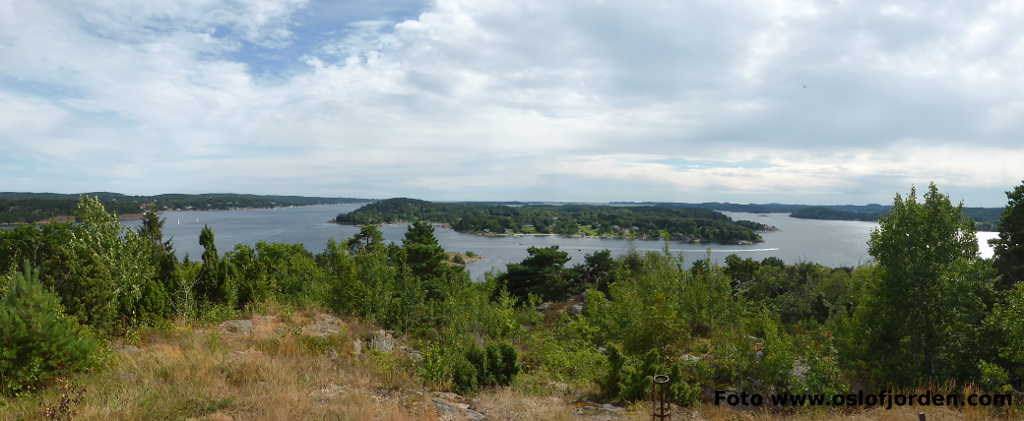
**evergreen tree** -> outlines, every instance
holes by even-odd
[[[94,363],[99,344],[91,332],[80,325],[72,318],[66,316],[58,298],[41,284],[36,271],[27,267],[21,272],[16,272],[11,283],[0,297],[0,355],[0,395],[11,395],[29,391],[56,376],[88,368]]]
[[[195,287],[198,296],[203,298],[211,304],[226,304],[233,307],[236,303],[236,292],[229,271],[229,266],[221,260],[216,249],[214,233],[209,227],[204,225],[200,237],[200,243],[204,249],[202,256],[202,264]]]
[[[158,216],[156,205],[148,205],[143,214],[142,225],[138,228],[138,233],[147,240],[152,249],[152,265],[157,268],[156,276],[167,293],[171,293],[180,289],[180,280],[178,279],[177,260],[174,253],[171,239],[164,240],[162,231],[166,220]]]
[[[365,225],[360,228],[360,232],[348,240],[346,245],[351,255],[356,255],[364,251],[383,248],[383,241],[382,234],[376,226],[370,225]]]
[[[520,263],[507,265],[507,272],[500,278],[509,292],[514,296],[525,299],[531,293],[539,295],[545,299],[550,300],[560,299],[569,293],[568,289],[569,279],[564,266],[570,259],[567,253],[559,250],[559,246],[553,246],[544,248],[532,247],[528,248],[529,256]]]
[[[444,262],[446,258],[446,254],[434,235],[434,228],[428,223],[420,221],[410,225],[403,242],[406,254],[406,261],[409,265],[414,275],[422,279],[438,277],[444,269]]]

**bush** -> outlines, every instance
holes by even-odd
[[[4,338],[0,348],[0,394],[7,395],[17,395],[31,391],[54,377],[89,368],[95,363],[100,344],[91,332],[63,313],[58,297],[49,291],[40,283],[37,272],[27,268],[22,273],[16,273],[0,301],[0,337]]]
[[[478,372],[475,366],[467,358],[464,357],[455,359],[453,366],[453,379],[456,392],[462,394],[474,392],[478,389]]]
[[[519,371],[517,351],[511,345],[504,343],[500,344],[491,344],[482,349],[475,344],[468,347],[463,355],[454,364],[454,379],[457,391],[461,393],[474,391],[481,387],[506,385],[510,384]],[[468,363],[467,367],[463,362]]]

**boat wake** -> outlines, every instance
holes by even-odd
[[[780,248],[765,248],[761,249],[718,249],[720,250],[713,249],[707,250],[709,249],[698,249],[692,250],[688,249],[684,250],[671,250],[676,251],[688,253],[706,253],[709,251],[713,253],[731,253],[754,252],[759,252],[778,251]]]

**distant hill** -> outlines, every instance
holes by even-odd
[[[807,205],[774,203],[762,204],[742,204],[723,202],[684,203],[680,202],[611,202],[617,205],[675,206],[684,207],[693,207],[721,211],[763,213],[789,213],[793,218],[832,220],[875,221],[889,212],[891,206],[878,204],[858,205]],[[974,220],[978,230],[995,230],[1004,208],[964,207],[964,214]]]
[[[720,212],[708,209],[668,206],[618,206],[583,204],[544,205],[526,204],[512,206],[480,203],[443,203],[403,198],[395,198],[369,204],[352,212],[338,215],[336,223],[357,225],[420,221],[449,224],[455,231],[487,235],[522,234],[554,234],[572,236],[628,237],[644,239],[659,239],[662,231],[667,231],[673,240],[730,244],[759,242],[761,238],[758,232],[773,229],[765,225],[749,221],[734,221]]]
[[[43,221],[54,218],[72,215],[80,195],[97,196],[107,209],[120,214],[133,214],[140,213],[144,205],[153,204],[162,210],[211,210],[241,208],[267,208],[287,206],[298,206],[319,204],[358,203],[370,202],[369,199],[262,195],[222,193],[196,194],[166,194],[151,196],[133,196],[108,192],[95,192],[76,194],[0,192],[0,223],[29,223]]]

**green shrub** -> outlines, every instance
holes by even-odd
[[[462,394],[471,393],[477,390],[479,386],[478,381],[478,372],[475,366],[467,358],[463,357],[455,360],[453,366],[453,380],[456,392]]]
[[[504,343],[500,344],[490,344],[484,349],[474,344],[469,346],[461,356],[455,362],[453,369],[456,389],[460,391],[471,392],[476,390],[480,387],[507,385],[511,383],[519,370],[517,351],[511,345]],[[469,363],[467,367],[463,362]]]
[[[56,376],[86,369],[94,365],[100,345],[91,332],[63,313],[58,297],[49,291],[40,283],[37,272],[27,268],[22,273],[16,273],[0,301],[0,337],[3,341],[0,345],[0,395],[15,395],[29,392]]]

